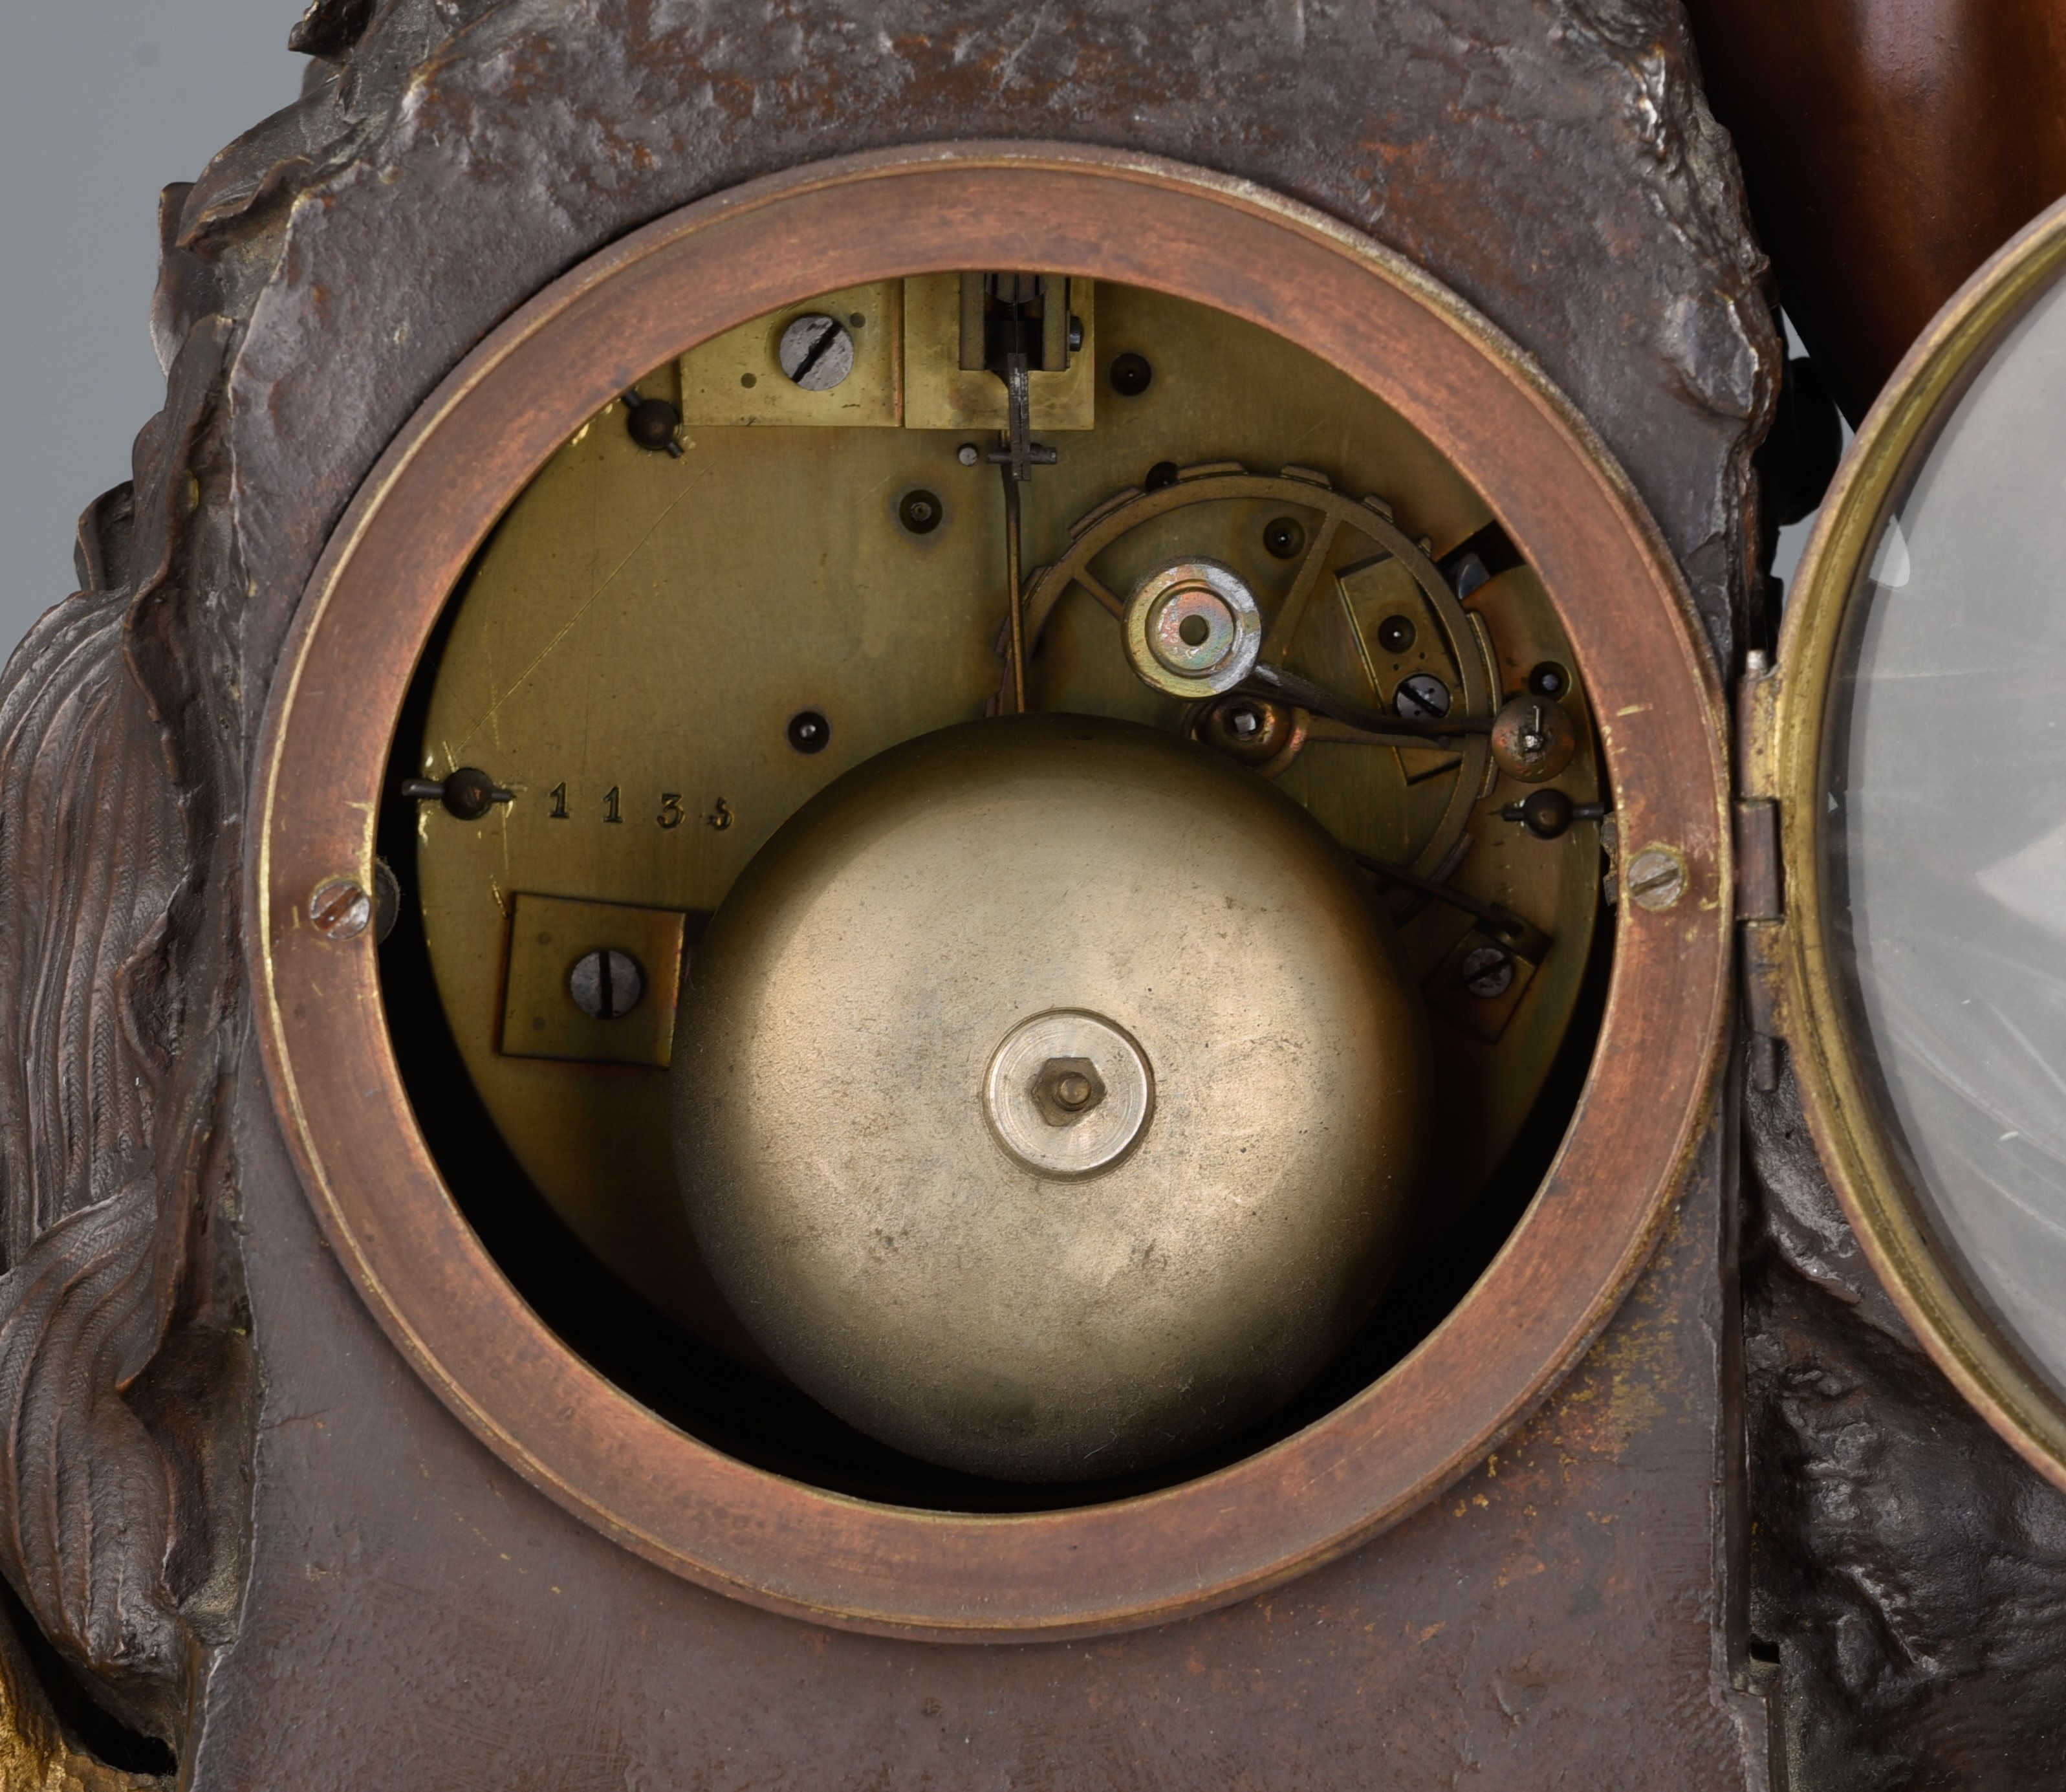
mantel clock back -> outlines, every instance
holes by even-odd
[[[2065,1480],[2048,1112],[2056,854],[1992,776],[1974,781],[1922,745],[1987,683],[1996,760],[2032,759],[2042,530],[1971,521],[2006,438],[2049,430],[2058,225],[2044,222],[1975,282],[1865,425],[1786,613],[1774,672],[1768,517],[1820,487],[1728,143],[1675,6],[688,8],[317,0],[303,98],[168,193],[152,323],[168,375],[135,476],[79,525],[83,589],[23,644],[0,691],[0,1567],[20,1784],[497,1786],[1845,1785],[1842,1751],[1938,1762],[1948,1744],[1848,1686],[1818,1638],[1829,1513],[1791,1503],[1774,1425],[1788,1374],[1849,1340],[1768,1269],[1788,1214],[1870,1263],[1895,1429],[1934,1394],[2032,1509]],[[1949,1582],[1920,1587],[1926,1630],[1955,1620]]]

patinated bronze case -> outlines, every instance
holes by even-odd
[[[1728,159],[1691,83],[1675,13],[1564,22],[1497,2],[1470,14],[1084,8],[1050,29],[1008,12],[902,7],[766,22],[664,8],[316,7],[302,39],[320,59],[308,95],[168,197],[157,325],[171,395],[139,448],[133,527],[112,501],[83,525],[87,590],[41,624],[10,673],[6,1009],[16,1046],[4,1333],[17,1413],[0,1478],[5,1565],[31,1620],[131,1733],[176,1749],[183,1784],[691,1784],[711,1781],[1358,1785],[1472,1770],[1546,1786],[1607,1745],[1629,1783],[1763,1784],[1765,1733],[1730,1567],[1741,1456],[1727,1392],[1735,1336],[1725,1052],[1732,863],[1720,675],[1752,578],[1748,453],[1770,406],[1776,348]],[[1599,1054],[1554,1169],[1487,1276],[1390,1376],[1274,1449],[1145,1498],[1012,1516],[936,1514],[850,1498],[746,1465],[669,1425],[558,1340],[449,1201],[395,1070],[375,968],[375,804],[411,671],[440,608],[506,504],[560,442],[657,365],[784,304],[872,282],[997,265],[1047,267],[1194,298],[1290,337],[1384,397],[1477,480],[1558,606],[1595,704],[1620,830],[1614,961]],[[31,1713],[23,1749],[79,1758]]]

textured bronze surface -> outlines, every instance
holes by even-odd
[[[497,331],[388,452],[316,574],[264,740],[251,968],[268,995],[262,1040],[277,1101],[322,1218],[396,1340],[484,1437],[554,1493],[669,1567],[782,1608],[948,1637],[1105,1628],[1217,1603],[1327,1557],[1420,1502],[1541,1395],[1641,1267],[1711,1080],[1726,991],[1724,776],[1714,679],[1646,522],[1562,407],[1488,329],[1369,244],[1245,189],[1139,160],[1003,148],[874,158],[806,171],[654,225],[573,274]],[[539,1325],[450,1207],[410,1112],[379,1019],[371,941],[322,941],[300,922],[308,890],[371,856],[371,805],[416,647],[511,492],[637,367],[782,302],[784,281],[855,284],[898,266],[988,265],[1007,249],[1052,266],[1067,245],[1096,278],[1144,282],[1271,323],[1379,391],[1481,486],[1560,610],[1601,707],[1608,768],[1626,835],[1670,841],[1687,866],[1689,898],[1665,914],[1623,904],[1602,1058],[1642,1072],[1594,1081],[1544,1194],[1472,1297],[1396,1372],[1295,1439],[1213,1476],[1126,1505],[970,1522],[858,1506],[744,1468],[633,1407]]]
[[[1221,1613],[1089,1641],[950,1648],[769,1614],[660,1573],[529,1489],[480,1449],[389,1348],[314,1231],[282,1158],[251,1158],[265,1269],[292,1289],[306,1324],[273,1359],[322,1417],[281,1428],[245,1636],[213,1685],[199,1780],[235,1787],[350,1774],[368,1786],[444,1769],[463,1737],[468,1792],[557,1780],[578,1792],[733,1782],[865,1792],[887,1783],[984,1791],[1005,1779],[1090,1792],[1226,1786],[1363,1792],[1372,1784],[1568,1787],[1574,1761],[1691,1792],[1761,1790],[1762,1705],[1732,1693],[1717,1659],[1716,1432],[1695,1405],[1720,1371],[1719,1139],[1708,1134],[1647,1274],[1554,1400],[1447,1492],[1365,1548]],[[320,1737],[279,1718],[286,1701],[338,1726]]]
[[[85,591],[48,612],[12,656],[0,707],[0,1034],[8,1043],[0,1089],[6,1202],[0,1306],[0,1565],[58,1650],[123,1720],[168,1742],[181,1738],[200,1664],[232,1633],[246,1550],[255,1367],[229,1211],[233,1176],[221,1109],[239,1044],[230,895],[239,874],[236,756],[218,725],[229,660],[213,624],[196,627],[178,598],[198,553],[186,456],[211,420],[222,340],[209,328],[138,449],[138,487],[126,503],[101,500],[82,523],[88,572],[136,568],[136,584]]]
[[[1080,1481],[1189,1456],[1276,1409],[1338,1352],[1375,1305],[1421,1195],[1432,1093],[1425,1015],[1403,975],[1395,932],[1347,853],[1288,796],[1204,748],[1130,722],[1055,713],[961,724],[879,754],[814,798],[760,852],[712,920],[689,980],[672,1079],[679,1174],[705,1259],[747,1329],[796,1383],[861,1429],[924,1459],[1020,1480]],[[1092,1024],[1045,1029],[1039,1017],[1071,1014]],[[1031,1052],[996,1062],[1025,1028]]]
[[[1792,1786],[1840,1792],[1942,1786],[1983,1792],[2023,1792],[2059,1781],[2052,1714],[2066,1687],[2066,1608],[2058,1592],[2066,1569],[2066,1503],[1940,1373],[1867,1259],[1819,1162],[1793,1076],[1784,1072],[1774,1092],[1748,1099],[1746,1159],[1756,1206],[1744,1262],[1747,1389],[1755,1530],[1750,1552],[1748,1617],[1776,1689],[1775,1762]]]

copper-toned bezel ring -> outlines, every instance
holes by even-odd
[[[1917,339],[1870,410],[1826,496],[1798,571],[1781,631],[1769,778],[1779,804],[1786,884],[1784,1032],[1819,1157],[1876,1274],[1939,1368],[2004,1439],[2054,1485],[2066,1490],[2066,1398],[2027,1358],[1942,1250],[1902,1155],[1890,1145],[1885,1109],[1845,987],[1849,975],[1827,891],[1827,812],[1832,710],[1849,616],[1892,509],[1969,383],[2007,331],[2066,274],[2066,201],[2041,214],[1978,270]]]
[[[382,1326],[453,1412],[530,1482],[606,1534],[671,1571],[768,1608],[865,1631],[970,1641],[1071,1636],[1156,1623],[1254,1593],[1345,1552],[1429,1498],[1524,1419],[1602,1327],[1648,1256],[1706,1113],[1728,1009],[1726,772],[1719,687],[1668,554],[1640,502],[1578,416],[1509,342],[1416,270],[1351,229],[1251,185],[1160,160],[1046,144],[917,147],[809,166],[701,201],[630,235],[557,281],[493,331],[419,410],[367,479],[310,580],[275,677],[253,790],[250,956],[263,1055],[277,1109],[320,1222]],[[1149,1495],[1084,1509],[993,1517],[914,1510],[848,1498],[745,1466],[670,1426],[591,1369],[532,1314],[460,1216],[418,1129],[386,1030],[371,932],[328,939],[308,918],[311,893],[340,877],[371,885],[378,791],[403,695],[440,612],[496,520],[572,432],[652,367],[728,328],[824,290],[972,266],[1035,266],[1149,287],[1228,311],[1299,343],[1386,399],[1477,484],[1556,602],[1599,715],[1625,860],[1653,842],[1676,848],[1691,870],[1685,894],[1655,912],[1623,900],[1601,1045],[1575,1118],[1541,1190],[1478,1285],[1428,1338],[1378,1382],[1305,1430],[1225,1470]]]

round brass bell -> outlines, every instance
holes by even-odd
[[[712,919],[685,988],[673,1063],[674,1149],[694,1229],[713,1272],[753,1338],[799,1385],[854,1425],[918,1457],[974,1473],[1032,1481],[1092,1479],[1184,1458],[1266,1416],[1310,1380],[1369,1312],[1403,1237],[1424,1160],[1428,1047],[1424,1014],[1354,865],[1327,832],[1273,785],[1201,746],[1125,721],[1052,713],[962,725],[904,743],[846,774],[807,805],[760,851]]]

